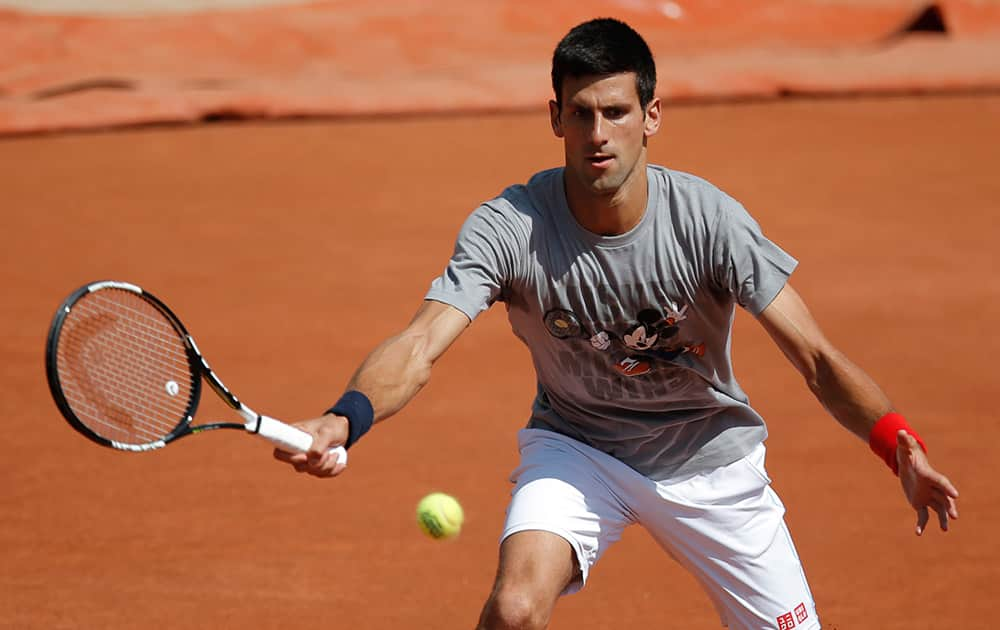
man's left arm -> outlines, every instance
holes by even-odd
[[[929,519],[929,511],[933,510],[938,516],[941,529],[947,531],[949,518],[958,518],[956,502],[958,491],[946,477],[932,468],[916,433],[894,409],[887,396],[874,381],[827,340],[801,298],[790,285],[786,285],[757,318],[781,350],[805,379],[810,389],[827,411],[843,426],[869,444],[874,451],[881,452],[887,463],[899,476],[905,496],[917,513],[916,534],[922,534]]]

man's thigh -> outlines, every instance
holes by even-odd
[[[807,630],[819,627],[815,606],[801,563],[784,519],[784,506],[771,487],[764,465],[765,446],[761,445],[746,457],[727,466],[675,482],[654,483],[656,492],[631,501],[640,522],[660,544],[698,579],[713,601],[724,623],[732,628],[777,629],[793,628]]]
[[[511,477],[515,484],[507,515],[502,541],[520,532],[541,531],[560,537],[568,543],[573,552],[576,566],[575,577],[565,588],[564,595],[581,589],[592,567],[606,550],[621,537],[622,529],[632,522],[631,513],[621,502],[587,452],[587,448],[569,439],[543,430],[529,429],[520,431],[519,440],[521,455],[520,464]]]

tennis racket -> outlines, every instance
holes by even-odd
[[[272,418],[256,413],[233,395],[215,374],[176,315],[163,302],[134,284],[103,280],[78,288],[63,302],[53,319],[47,339],[46,368],[50,391],[60,411],[72,427],[98,444],[125,451],[144,452],[158,449],[184,436],[217,429],[239,429],[264,437],[279,448],[291,452],[306,452],[312,444],[312,435]],[[219,397],[242,418],[243,422],[220,422],[192,425],[204,380]],[[333,449],[340,462],[346,463],[347,451],[340,447]]]

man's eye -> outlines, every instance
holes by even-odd
[[[605,116],[610,119],[616,119],[621,118],[624,114],[624,110],[617,108],[611,108],[605,111]]]

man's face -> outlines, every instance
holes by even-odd
[[[567,173],[587,189],[598,194],[614,194],[629,178],[644,155],[646,139],[655,134],[659,127],[660,115],[660,101],[654,98],[644,109],[640,104],[634,73],[564,78],[562,89],[562,107],[550,101],[550,118],[555,135],[564,139]]]

